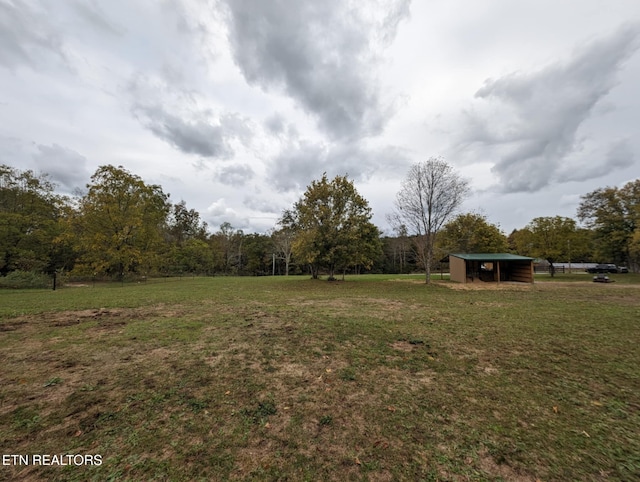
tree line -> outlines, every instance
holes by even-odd
[[[84,194],[74,197],[60,195],[47,175],[0,165],[0,276],[5,277],[15,272],[64,273],[80,278],[103,278],[122,279],[146,276],[169,276],[193,274],[218,275],[281,275],[306,273],[316,278],[325,273],[331,279],[346,273],[377,272],[405,273],[423,271],[428,283],[432,270],[446,254],[456,252],[511,252],[545,259],[549,261],[613,262],[626,265],[637,272],[640,261],[640,180],[630,182],[621,188],[606,187],[584,195],[577,213],[577,220],[560,216],[535,218],[524,227],[506,235],[481,214],[457,212],[468,191],[468,183],[441,158],[434,158],[411,166],[395,198],[394,211],[387,216],[394,232],[386,235],[371,222],[371,208],[346,175],[312,181],[298,202],[284,212],[268,234],[246,233],[225,222],[213,233],[195,209],[189,209],[183,200],[173,204],[161,186],[147,183],[121,166],[101,165],[93,175]]]

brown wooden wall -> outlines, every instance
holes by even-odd
[[[518,282],[532,283],[534,282],[533,273],[533,261],[526,261],[522,262],[518,261],[511,261],[510,264],[510,269],[511,273],[510,280]]]
[[[463,259],[452,256],[449,258],[450,272],[450,279],[457,282],[466,283],[466,263]]]

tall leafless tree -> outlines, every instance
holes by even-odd
[[[271,235],[278,258],[284,260],[285,264],[285,275],[289,276],[289,271],[293,249],[293,242],[295,237],[294,224],[295,224],[294,215],[291,210],[285,210],[281,218],[278,223],[281,227],[281,229],[273,231]]]
[[[396,209],[391,218],[396,225],[405,225],[414,236],[414,240],[417,256],[425,271],[426,283],[430,283],[432,259],[436,237],[439,231],[461,204],[469,191],[468,182],[455,172],[452,167],[441,158],[430,158],[429,160],[415,164],[411,167],[396,196],[395,205]]]

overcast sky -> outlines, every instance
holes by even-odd
[[[385,219],[410,164],[440,155],[471,182],[472,192],[463,211],[480,212],[507,233],[539,216],[574,216],[582,195],[602,186],[619,186],[640,176],[640,0],[331,0],[313,1],[291,0],[0,0],[0,163],[50,174],[63,192],[84,188],[99,165],[121,165],[149,183],[160,184],[174,203],[185,200],[188,208],[196,208],[214,232],[225,221],[247,232],[264,232],[273,227],[280,213],[298,199],[308,184],[323,175],[347,174],[374,210],[374,222],[391,235]]]

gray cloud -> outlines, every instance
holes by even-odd
[[[316,116],[320,127],[334,139],[354,139],[381,133],[393,110],[385,104],[375,74],[379,51],[394,39],[400,20],[409,16],[409,0],[391,0],[375,2],[365,8],[352,6],[340,0],[327,0],[320,2],[299,2],[295,0],[286,0],[278,2],[265,2],[261,0],[220,0],[227,5],[229,16],[229,37],[235,60],[248,82],[266,89],[283,88],[287,94],[299,102],[306,111]]]
[[[224,184],[236,187],[244,186],[248,181],[255,177],[255,173],[249,165],[245,164],[233,164],[235,165],[226,166],[219,169],[216,175],[217,180],[218,180]]]
[[[368,179],[377,174],[401,171],[409,164],[409,159],[403,150],[394,146],[388,146],[380,148],[368,148],[357,144],[343,144],[331,146],[301,141],[287,145],[272,161],[268,169],[268,178],[279,191],[290,191],[304,189],[312,180],[320,178],[323,172],[327,172],[328,176],[348,175],[350,179],[359,181]]]
[[[286,133],[286,121],[282,116],[278,114],[274,114],[265,120],[264,125],[265,130],[269,133],[277,136]]]
[[[210,109],[202,107],[199,95],[195,92],[188,92],[174,89],[160,81],[139,77],[128,85],[128,91],[132,98],[132,111],[139,121],[156,136],[183,152],[189,154],[196,154],[206,158],[229,159],[234,155],[233,140],[249,142],[252,135],[248,120],[236,114],[228,113],[217,115]]]
[[[594,108],[615,87],[617,74],[627,60],[638,50],[640,37],[638,25],[629,25],[621,28],[608,37],[589,43],[576,50],[570,60],[552,65],[532,73],[515,72],[495,80],[489,78],[476,94],[478,110],[469,113],[463,136],[463,148],[478,148],[478,153],[499,158],[492,171],[501,178],[501,185],[505,192],[536,191],[552,182],[572,180],[576,177],[561,167],[583,148],[584,139],[577,137],[578,130],[588,118],[594,114]],[[607,158],[596,165],[581,171],[581,180],[589,179],[613,168],[627,166],[623,163],[607,164]],[[559,180],[560,173],[566,177]]]
[[[206,157],[227,159],[232,156],[233,151],[226,137],[224,127],[214,125],[204,120],[187,120],[166,111],[162,106],[137,106],[133,109],[139,117],[144,119],[143,124],[155,135],[185,153],[196,154]]]
[[[619,169],[624,169],[633,165],[636,160],[634,152],[631,147],[628,139],[623,139],[615,142],[612,142],[604,153],[597,151],[582,155],[578,157],[574,155],[574,162],[569,162],[562,166],[558,171],[561,178],[568,181],[583,181],[604,176],[614,170]]]
[[[288,207],[288,204],[275,202],[271,199],[267,200],[262,197],[253,195],[251,196],[246,196],[243,201],[243,206],[244,206],[254,211],[267,214],[276,215],[276,217],[283,211],[285,207]]]
[[[24,2],[20,0],[15,0],[10,2],[4,1],[0,2],[0,64],[10,69],[14,69],[21,65],[26,65],[37,70],[51,55],[66,64],[66,59],[63,49],[62,38],[50,25],[45,13],[32,8],[33,4]]]
[[[88,162],[85,157],[74,150],[54,144],[50,146],[38,145],[37,148],[38,152],[34,154],[33,158],[38,170],[48,173],[53,181],[61,185],[69,193],[81,188],[88,182],[90,175],[88,167]]]

